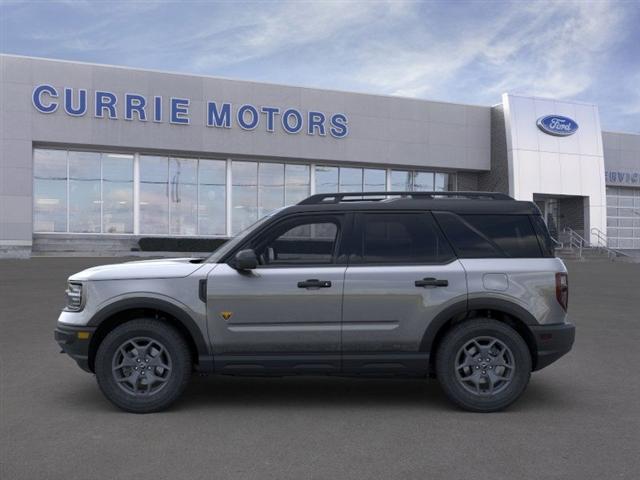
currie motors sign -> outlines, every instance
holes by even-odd
[[[540,130],[550,135],[563,137],[573,135],[578,129],[578,125],[575,121],[568,117],[557,115],[548,115],[538,119],[536,123]]]
[[[157,123],[167,122],[179,125],[191,125],[190,99],[183,98],[155,96],[149,97],[140,94],[128,93],[119,98],[114,92],[96,90],[91,96],[92,106],[88,103],[89,92],[85,89],[65,88],[60,92],[52,85],[42,84],[35,87],[32,93],[32,102],[35,109],[42,114],[53,114],[61,107],[67,115],[79,117],[88,115],[99,118],[134,120],[143,122],[150,121]],[[297,134],[303,131],[308,135],[324,137],[328,134],[337,139],[345,138],[348,134],[348,117],[343,113],[326,114],[320,111],[312,110],[304,112],[292,107],[258,106],[247,104],[235,106],[230,103],[207,101],[205,105],[205,113],[204,124],[208,127],[231,129],[235,125],[244,130],[254,130],[260,127],[270,133],[280,129],[289,134]]]

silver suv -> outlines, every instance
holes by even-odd
[[[567,321],[568,281],[565,264],[554,256],[554,244],[535,205],[500,194],[471,192],[381,192],[360,194],[319,194],[267,216],[216,250],[210,257],[141,261],[90,268],[68,278],[67,301],[54,333],[58,343],[84,370],[95,373],[99,387],[109,400],[126,411],[142,413],[163,410],[181,395],[193,371],[234,375],[298,375],[391,376],[436,377],[449,399],[464,409],[481,412],[501,410],[515,401],[526,388],[531,372],[545,367],[569,351],[574,341],[574,326]]]

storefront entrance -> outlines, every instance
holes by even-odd
[[[555,196],[540,194],[534,194],[533,199],[540,210],[546,223],[550,233],[554,239],[558,239],[560,232],[567,228],[570,228],[586,238],[584,215],[585,201],[585,197],[577,196]]]

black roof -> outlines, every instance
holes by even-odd
[[[367,211],[425,210],[430,211],[447,211],[462,214],[540,214],[539,210],[533,202],[523,201],[517,201],[505,194],[488,192],[367,192],[365,193],[329,193],[310,196],[298,204],[284,209],[282,213],[303,212]]]

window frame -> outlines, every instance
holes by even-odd
[[[447,265],[458,260],[458,257],[455,250],[446,236],[430,210],[371,210],[361,211],[354,213],[354,224],[348,239],[348,252],[347,257],[349,266],[385,266],[389,267],[398,266],[416,266],[425,265],[440,266]],[[428,220],[444,244],[448,245],[450,252],[450,257],[444,260],[437,262],[367,262],[363,260],[358,261],[356,255],[362,254],[358,245],[358,241],[364,234],[364,217],[371,214],[396,216],[403,214],[425,215]]]

